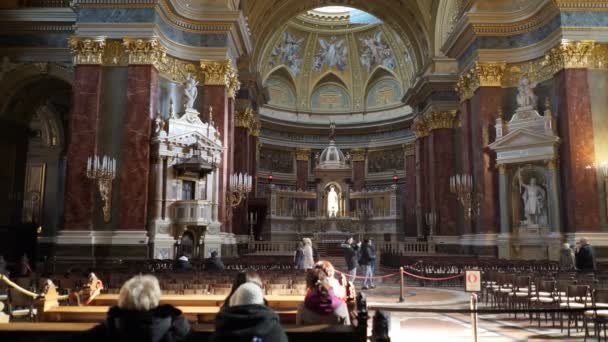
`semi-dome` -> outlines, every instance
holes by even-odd
[[[336,145],[334,140],[330,140],[329,145],[320,154],[317,168],[342,168],[347,167],[347,161],[342,151]]]

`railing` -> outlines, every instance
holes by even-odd
[[[184,201],[176,201],[174,204],[173,220],[177,223],[184,224],[192,223],[193,224],[206,224],[212,221],[212,206],[210,202],[206,200],[186,200]]]
[[[400,254],[404,255],[411,254],[435,254],[435,244],[431,242],[381,242],[380,249],[382,253]]]
[[[19,3],[19,7],[25,7],[46,8],[64,8],[70,6],[70,0],[20,0]]]
[[[296,241],[250,241],[249,244],[249,251],[256,254],[267,255],[279,255],[294,254],[296,247]]]

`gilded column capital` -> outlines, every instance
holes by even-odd
[[[555,157],[551,159],[546,161],[547,165],[547,168],[550,170],[557,170],[557,169],[559,165],[559,159],[556,157]]]
[[[235,127],[241,127],[250,130],[252,125],[255,120],[255,114],[253,110],[249,107],[242,111],[237,111],[235,114]]]
[[[479,80],[479,87],[500,87],[502,84],[502,80],[506,67],[506,62],[478,62],[475,66],[475,72],[477,73]]]
[[[236,97],[236,93],[240,90],[241,83],[238,79],[238,75],[236,71],[237,70],[232,69],[228,76],[227,84],[229,97],[234,98]]]
[[[297,161],[308,161],[310,157],[311,150],[309,149],[296,149],[296,153],[295,151]]]
[[[260,133],[261,125],[259,118],[256,117],[254,122],[252,124],[250,131],[250,135],[257,137],[258,137]]]
[[[505,164],[499,164],[497,167],[499,174],[504,175],[508,174],[507,173],[507,165]]]
[[[160,44],[156,38],[148,38],[144,39],[138,38],[124,37],[122,43],[123,46],[128,56],[128,64],[145,65],[153,65],[158,68],[158,64],[164,60],[166,56],[166,49]]]
[[[450,110],[448,111],[432,112],[428,115],[427,119],[428,127],[429,131],[436,129],[440,129],[445,128],[449,129],[454,128],[458,126],[459,121],[457,117],[457,110]]]
[[[404,149],[405,156],[411,156],[415,155],[415,144],[413,141],[412,143],[408,143],[402,144],[402,148]]]
[[[456,84],[455,90],[459,95],[461,101],[465,101],[473,96],[474,92],[479,86],[479,76],[475,69],[476,68],[471,68],[471,69],[461,74]]]
[[[92,37],[92,38],[72,36],[68,38],[68,45],[73,55],[73,62],[75,65],[80,64],[103,64],[103,55],[106,44],[106,37]]]
[[[204,76],[204,85],[217,85],[228,86],[228,79],[232,70],[229,59],[225,60],[209,60],[201,59],[200,64],[201,70]]]
[[[573,41],[567,40],[562,40],[558,45],[550,50],[545,57],[545,64],[555,73],[562,69],[577,68],[588,68],[593,66],[594,62],[596,43],[592,40]]]
[[[357,148],[355,149],[351,149],[350,151],[352,159],[352,161],[365,161],[366,155],[366,150],[364,149]]]
[[[416,136],[416,139],[422,138],[428,135],[430,131],[429,124],[425,116],[418,116],[414,121],[412,126],[412,130],[413,130]]]

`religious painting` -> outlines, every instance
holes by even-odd
[[[345,39],[339,39],[333,36],[328,39],[323,38],[319,38],[319,43],[320,47],[313,60],[313,71],[318,72],[325,66],[330,68],[335,67],[340,71],[345,71],[347,66],[347,59],[348,49],[345,42]]]
[[[300,38],[293,34],[285,30],[277,46],[272,49],[269,62],[270,68],[281,64],[285,64],[289,70],[294,76],[299,74],[301,70],[302,58],[301,51],[304,40],[304,38]]]
[[[368,108],[375,108],[384,107],[390,105],[401,103],[401,99],[402,95],[401,92],[400,87],[397,81],[393,79],[382,79],[373,84],[367,95],[366,103]]]
[[[367,157],[368,173],[372,173],[391,172],[397,170],[403,170],[405,165],[404,164],[404,153],[402,148],[397,149],[374,151],[369,152]]]
[[[259,161],[259,166],[261,170],[263,170],[281,173],[294,173],[294,157],[292,152],[288,151],[261,148],[260,152]]]
[[[291,108],[295,108],[296,104],[296,98],[291,86],[283,79],[273,77],[266,81],[266,86],[268,90],[270,99],[269,104],[284,107]]]
[[[377,65],[381,65],[390,70],[394,70],[396,66],[396,62],[392,51],[388,44],[384,41],[383,36],[381,31],[376,31],[376,32],[368,36],[363,37],[359,39],[362,44],[362,49],[360,52],[360,61],[363,67],[369,72]]]
[[[345,89],[335,84],[325,84],[318,87],[313,93],[311,99],[311,107],[313,110],[332,111],[347,111],[351,109],[349,96]]]

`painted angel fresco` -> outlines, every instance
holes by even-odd
[[[317,72],[321,70],[324,65],[329,67],[336,66],[340,71],[344,71],[347,66],[347,56],[348,50],[344,39],[338,40],[334,35],[327,42],[324,38],[319,38],[320,49],[314,58],[313,65],[313,71]]]
[[[293,75],[297,75],[300,71],[302,60],[300,52],[304,38],[299,38],[286,31],[285,31],[280,42],[272,51],[270,65],[272,67],[277,64],[285,64]]]
[[[361,52],[360,59],[362,65],[370,72],[372,68],[377,65],[382,65],[390,70],[394,70],[396,63],[391,49],[386,42],[383,42],[382,37],[382,31],[378,31],[370,36],[359,39],[363,44],[363,51]]]

